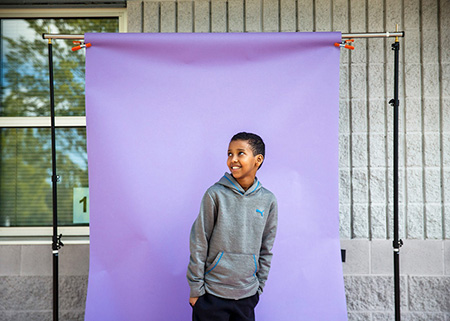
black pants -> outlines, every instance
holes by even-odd
[[[199,297],[193,309],[192,321],[255,321],[255,316],[254,310],[259,300],[259,294],[257,293],[253,296],[238,300],[228,299],[224,299],[208,294]]]

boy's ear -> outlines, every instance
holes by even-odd
[[[264,156],[261,154],[259,154],[256,156],[256,160],[259,166],[261,165],[264,159]]]

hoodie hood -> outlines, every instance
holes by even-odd
[[[257,180],[256,176],[253,184],[247,191],[244,190],[231,174],[227,173],[223,174],[225,175],[216,183],[225,186],[228,188],[241,195],[247,196],[256,193],[262,186],[258,179]]]

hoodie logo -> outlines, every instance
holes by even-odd
[[[256,212],[261,214],[262,218],[263,216],[264,210],[262,211],[258,209],[256,209]]]

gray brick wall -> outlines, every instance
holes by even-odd
[[[401,275],[401,302],[402,320],[450,320],[450,289],[449,285],[450,279],[450,241],[434,240],[407,240],[401,251],[400,259]],[[343,267],[349,315],[349,320],[394,320],[393,256],[392,247],[392,241],[386,240],[352,239],[354,240],[341,240],[341,246],[347,250],[347,260]]]
[[[53,321],[53,292],[52,259],[51,244],[47,245],[0,245],[0,321]],[[59,305],[61,321],[79,321],[84,320],[84,314],[87,286],[89,263],[89,245],[66,245],[61,249],[59,257]]]
[[[0,245],[0,320],[16,321],[52,320],[52,264],[51,245]],[[401,296],[402,320],[433,320],[450,321],[450,241],[432,240],[409,240],[402,249],[401,260]],[[342,240],[342,247],[347,249],[347,261],[343,265],[349,320],[360,320],[369,321],[394,319],[393,306],[393,272],[391,240],[354,240]],[[60,250],[60,320],[83,320],[87,287],[87,278],[89,262],[89,245],[67,245]]]
[[[449,104],[450,80],[450,53],[450,3],[446,0],[349,0],[256,0],[204,1],[174,1],[128,1],[129,32],[235,32],[322,31],[367,32],[394,31],[397,22],[406,33],[406,38],[401,38],[400,73],[400,233],[403,238],[414,239],[448,239],[450,234],[450,188],[446,188],[450,181],[450,117]],[[393,53],[390,47],[394,40],[390,39],[359,39],[355,41],[356,51],[342,50],[341,61],[340,106],[340,197],[341,237],[345,239],[363,238],[372,239],[387,239],[392,237],[392,107],[387,103],[393,96]]]

